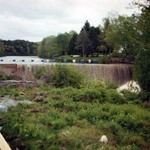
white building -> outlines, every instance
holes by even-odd
[[[39,58],[40,57],[34,56],[6,56],[4,57],[0,57],[0,64],[33,64],[31,63],[35,64],[39,64],[43,63],[48,62],[47,60]]]

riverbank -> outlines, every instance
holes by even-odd
[[[114,89],[99,82],[95,83],[93,82],[78,89],[72,87],[56,88],[45,84],[35,88],[16,88],[6,87],[0,88],[0,96],[9,94],[11,98],[20,99],[28,99],[35,103],[31,104],[20,104],[15,107],[11,107],[8,112],[0,112],[0,125],[3,125],[2,133],[10,145],[12,149],[38,149],[36,150],[45,149],[87,149],[85,148],[94,149],[99,149],[103,148],[105,149],[120,150],[127,149],[132,150],[133,148],[147,150],[150,148],[149,127],[150,116],[149,109],[145,107],[139,99],[139,95],[126,92],[120,94]],[[99,142],[102,135],[106,135],[108,139],[108,143],[106,144]]]

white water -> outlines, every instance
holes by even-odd
[[[129,91],[134,93],[138,93],[142,90],[141,89],[137,82],[132,80],[130,81],[129,81],[124,84],[117,89],[118,92],[121,92],[123,90],[129,90]]]
[[[21,100],[23,101],[19,100],[16,100],[12,99],[7,95],[5,96],[4,96],[0,102],[0,112],[7,112],[9,107],[16,106],[17,106],[18,103],[32,104],[32,102],[28,100]]]

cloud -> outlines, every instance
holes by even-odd
[[[92,25],[97,26],[101,23],[102,18],[106,17],[109,11],[114,10],[122,14],[131,14],[131,11],[126,9],[127,5],[133,0],[91,0],[35,0],[0,0],[0,11],[1,9],[0,18],[0,34],[2,39],[22,39],[34,41],[39,41],[43,38],[50,35],[56,35],[59,33],[68,32],[72,30],[79,32],[87,19]]]

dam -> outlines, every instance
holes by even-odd
[[[128,64],[86,64],[70,63],[66,63],[63,65],[70,65],[76,68],[80,71],[83,72],[92,79],[100,79],[105,80],[112,81],[118,84],[118,85],[122,85],[132,79],[132,71],[133,69],[132,65]],[[2,72],[8,75],[12,75],[15,76],[20,79],[25,80],[35,80],[34,75],[36,72],[40,67],[44,67],[47,71],[50,71],[55,64],[56,66],[56,63],[44,63],[42,64],[0,64],[0,72]]]

